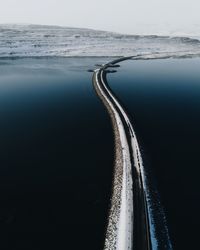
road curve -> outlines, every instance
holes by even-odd
[[[107,81],[106,77],[109,68],[124,60],[130,59],[129,57],[126,57],[104,64],[94,71],[93,78],[93,84],[97,94],[102,101],[108,112],[111,118],[114,133],[115,143],[115,159],[112,194],[105,242],[104,246],[104,250],[147,250],[152,249],[151,235],[149,221],[149,217],[147,205],[147,199],[143,166],[142,159],[136,136],[129,118],[127,114],[109,87]]]

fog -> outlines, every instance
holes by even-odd
[[[199,13],[200,7],[200,0],[108,0],[103,0],[99,1],[95,0],[0,0],[0,23],[27,23],[57,25],[77,27],[82,27],[113,31],[124,33],[153,33],[177,31],[186,32],[197,29],[200,25],[200,17]]]

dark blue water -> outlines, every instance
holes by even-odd
[[[109,117],[102,104],[98,99],[92,87],[91,79],[92,75],[87,72],[87,68],[92,68],[94,64],[107,61],[107,59],[71,59],[34,59],[0,60],[0,249],[102,249],[104,238],[112,180],[114,147],[113,142],[113,134]],[[130,115],[141,146],[146,169],[153,183],[157,188],[165,212],[171,238],[174,249],[197,249],[200,223],[200,181],[200,76],[199,71],[200,59],[178,60],[134,61],[127,61],[122,63],[118,73],[107,76],[110,85],[124,105]]]
[[[199,244],[200,212],[200,107],[200,59],[181,59],[168,60],[132,61],[128,61],[121,63],[121,67],[116,74],[108,74],[108,81],[111,87],[121,101],[131,117],[141,148],[146,170],[157,188],[166,216],[170,236],[174,249],[198,249]]]
[[[102,62],[106,59],[59,59],[34,59],[0,60],[0,249],[88,249],[102,249],[112,181],[113,161],[113,134],[109,118],[103,106],[96,96],[92,86],[91,75],[86,70],[98,62]]]

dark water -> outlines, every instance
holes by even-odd
[[[71,59],[34,59],[0,60],[0,249],[88,249],[97,250],[102,249],[112,180],[113,152],[113,135],[109,118],[103,106],[94,93],[91,82],[91,73],[86,72],[88,68],[92,68],[94,64],[107,61],[107,59]],[[151,175],[159,192],[162,204],[166,214],[170,236],[174,249],[198,249],[198,242],[200,222],[200,180],[200,76],[199,72],[200,64],[200,59],[135,61],[127,61],[122,63],[118,73],[109,75],[108,80],[112,88],[119,97],[130,115],[141,146],[146,169]]]
[[[0,60],[0,249],[92,249],[102,249],[112,179],[113,153],[113,135],[109,118],[103,106],[94,93],[91,81],[91,74],[85,71],[98,62],[102,62],[106,59],[71,59],[34,59]]]
[[[200,59],[177,59],[169,60],[139,61],[127,61],[122,63],[118,73],[108,75],[108,81],[111,87],[125,106],[132,119],[133,124],[141,146],[146,169],[150,172],[154,179],[155,184],[160,194],[162,204],[164,208],[169,228],[169,233],[174,249],[199,249],[200,207],[200,70]]]

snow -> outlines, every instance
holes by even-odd
[[[98,89],[105,100],[110,109],[112,110],[119,134],[119,139],[122,150],[122,177],[120,172],[121,165],[115,165],[115,180],[119,179],[122,182],[117,182],[111,204],[112,204],[111,211],[114,211],[109,217],[107,233],[105,246],[104,250],[113,249],[119,250],[124,249],[132,249],[133,219],[132,221],[133,209],[133,205],[132,182],[132,174],[130,158],[128,144],[123,124],[119,115],[112,103],[106,95],[99,84],[97,74],[99,73],[99,69],[95,71],[96,77],[96,82]],[[107,86],[102,81],[104,88]]]
[[[179,35],[184,35],[184,32],[173,32],[173,36],[153,35],[131,35],[119,34],[111,32],[99,31],[89,29],[73,28],[55,26],[33,25],[10,25],[0,25],[0,58],[7,57],[15,58],[18,57],[42,57],[46,56],[81,57],[98,56],[96,57],[107,56],[113,56],[117,57],[122,56],[129,56],[142,55],[141,57],[148,55],[159,57],[183,57],[200,56],[200,41],[196,33],[190,34],[190,37],[183,37]]]

